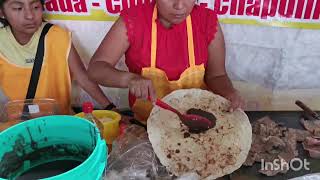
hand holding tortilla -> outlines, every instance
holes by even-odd
[[[216,117],[216,123],[214,127],[204,132],[198,133],[193,133],[188,130],[187,126],[184,125],[176,114],[162,109],[156,106],[152,110],[147,122],[149,139],[157,156],[162,164],[171,172],[177,176],[190,172],[195,172],[201,176],[201,178],[214,179],[233,172],[241,166],[245,161],[251,146],[252,132],[250,123],[248,118],[244,112],[238,109],[231,113],[227,111],[230,102],[222,97],[205,90],[195,89],[190,89],[186,90],[177,90],[164,97],[162,100],[175,108],[181,112],[196,111],[193,109],[199,109]]]
[[[236,109],[238,108],[243,109],[245,105],[245,103],[243,99],[240,95],[238,91],[236,90],[233,91],[229,94],[224,97],[229,100],[231,103],[229,108],[229,112],[230,110],[231,112]]]

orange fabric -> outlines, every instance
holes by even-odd
[[[59,104],[59,109],[62,114],[70,114],[71,94],[71,81],[68,63],[68,58],[71,45],[71,38],[70,33],[57,26],[52,26],[45,38],[45,48],[44,59],[38,84],[35,98],[51,98],[56,100]],[[9,62],[0,52],[0,84],[6,96],[11,100],[21,100],[25,99],[31,75],[32,68],[18,66]]]
[[[178,89],[201,88],[205,88],[204,77],[205,69],[204,64],[199,65],[195,65],[195,60],[193,39],[192,26],[190,14],[186,19],[187,23],[188,44],[189,62],[189,67],[181,74],[179,79],[175,81],[169,81],[164,71],[156,67],[157,33],[157,27],[156,22],[157,14],[157,10],[156,5],[153,12],[152,22],[151,45],[151,67],[147,67],[142,69],[142,76],[152,80],[154,88],[155,88],[157,97],[161,98],[173,91]],[[135,118],[139,120],[146,121],[153,107],[151,102],[139,99],[137,99],[133,105],[132,110],[135,114]]]

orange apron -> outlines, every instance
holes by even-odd
[[[169,81],[164,71],[156,67],[157,33],[157,26],[156,22],[157,14],[157,10],[156,5],[153,12],[152,22],[151,39],[151,67],[147,67],[143,68],[141,74],[142,76],[151,80],[155,89],[157,98],[161,98],[175,90],[182,89],[196,88],[200,88],[205,89],[206,87],[204,80],[205,69],[204,64],[198,65],[195,64],[194,46],[193,39],[193,35],[191,18],[190,14],[186,19],[187,28],[188,44],[189,67],[181,74],[179,79],[174,81]],[[146,121],[148,118],[153,106],[150,101],[140,99],[136,99],[132,109],[137,120]]]
[[[71,106],[71,80],[68,62],[68,55],[70,50],[71,40],[70,33],[57,26],[52,26],[45,38],[45,48],[44,61],[42,67],[35,98],[48,98],[55,99],[58,103],[61,114],[70,114]],[[11,100],[21,100],[25,99],[32,71],[32,67],[21,67],[11,63],[0,52],[0,84],[6,96]]]

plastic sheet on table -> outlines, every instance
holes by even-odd
[[[313,174],[309,174],[302,176],[290,179],[291,180],[320,180],[320,173],[315,173]]]
[[[173,179],[173,177],[159,161],[156,156],[150,143],[147,136],[147,132],[141,127],[135,125],[131,125],[126,129],[125,133],[114,141],[113,148],[108,158],[108,164],[104,179],[120,180],[127,179],[133,180],[154,179],[162,179],[166,180]]]
[[[127,127],[124,134],[120,136],[114,141],[112,151],[108,158],[108,164],[105,173],[104,179],[109,180],[170,180],[174,179],[181,180],[199,180],[200,178],[198,174],[194,173],[187,173],[179,177],[176,177],[169,173],[163,165],[161,164],[153,150],[151,143],[149,142],[148,135],[145,129],[140,126],[135,125],[131,125]]]

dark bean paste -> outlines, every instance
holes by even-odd
[[[206,111],[204,111],[200,109],[190,108],[192,109],[187,110],[186,114],[192,114],[201,116],[206,118],[212,122],[213,123],[213,127],[211,128],[215,127],[216,123],[216,119],[217,120],[215,116],[211,113]],[[200,133],[204,131],[196,130],[196,131],[194,130],[189,132],[192,133]]]
[[[86,160],[90,155],[95,147],[95,141],[93,142],[93,146],[85,147],[81,145],[73,144],[54,144],[44,147],[40,147],[42,141],[36,142],[34,141],[28,127],[27,129],[30,136],[31,142],[27,143],[23,135],[18,135],[13,146],[13,150],[5,153],[0,160],[0,178],[11,179],[37,179],[59,174],[69,170],[77,166]],[[46,136],[43,141],[49,141]]]
[[[77,166],[86,160],[91,154],[93,149],[87,149],[87,148],[72,144],[60,144],[54,145],[48,147],[40,148],[35,149],[32,153],[25,153],[25,150],[21,153],[14,150],[11,152],[6,152],[0,162],[0,177],[10,179],[15,177],[19,179],[35,179],[44,178],[62,173],[67,171]],[[30,164],[31,168],[35,164],[40,164],[32,168],[23,170],[25,163]],[[19,177],[15,176],[20,172],[24,172]],[[35,178],[29,178],[33,176]]]

